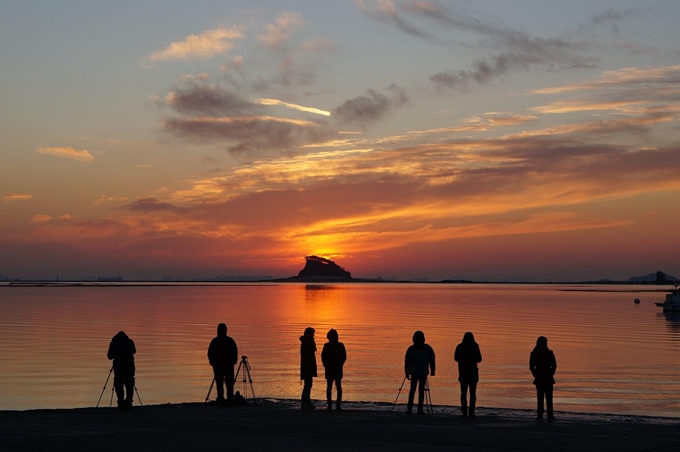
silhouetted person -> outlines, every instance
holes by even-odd
[[[412,339],[413,343],[407,350],[405,357],[405,377],[411,381],[406,415],[411,414],[413,405],[416,388],[418,385],[418,414],[424,414],[423,408],[425,396],[424,394],[427,377],[431,369],[431,375],[435,377],[435,355],[434,351],[429,345],[425,343],[425,334],[421,331],[416,331],[413,335]]]
[[[231,406],[233,403],[234,391],[234,367],[238,360],[238,351],[236,343],[231,337],[227,336],[227,325],[224,323],[220,323],[217,328],[217,336],[213,338],[209,346],[207,355],[210,363],[213,369],[217,394],[217,403],[221,406]],[[224,396],[224,384],[226,384],[227,394],[226,402]]]
[[[315,328],[309,327],[305,329],[303,336],[298,339],[301,341],[300,352],[301,361],[300,362],[300,377],[304,384],[301,399],[301,407],[303,410],[310,409],[312,410],[316,408],[311,401],[311,392],[313,381],[313,377],[317,377],[316,346],[314,339]]]
[[[134,356],[136,349],[134,342],[127,336],[125,332],[119,331],[112,339],[108,348],[107,357],[109,360],[113,360],[114,382],[114,386],[117,397],[117,406],[121,409],[130,409],[132,406],[135,387],[135,371]]]
[[[536,345],[530,355],[529,367],[534,377],[533,383],[536,387],[537,395],[537,418],[542,420],[544,409],[544,397],[546,402],[548,419],[554,419],[553,410],[553,386],[555,383],[554,376],[557,366],[555,357],[553,351],[548,348],[548,341],[546,337],[541,336],[536,340]]]
[[[328,342],[324,346],[321,354],[321,358],[325,371],[325,377],[327,381],[327,385],[326,394],[328,406],[328,410],[332,410],[332,391],[333,383],[335,382],[337,393],[336,409],[341,410],[342,394],[342,386],[341,381],[343,377],[343,366],[346,360],[346,350],[344,344],[339,341],[338,333],[335,329],[331,329],[327,334]]]
[[[463,337],[462,342],[455,348],[454,359],[458,364],[459,375],[458,380],[460,382],[461,398],[460,396],[462,415],[465,416],[475,417],[476,393],[477,384],[479,380],[478,365],[482,360],[481,352],[472,332],[466,332]],[[470,393],[469,408],[468,413],[467,396],[468,388]]]

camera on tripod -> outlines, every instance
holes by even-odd
[[[234,396],[234,405],[244,405],[250,402],[254,404],[256,399],[251,372],[251,368],[246,355],[242,355],[237,369],[234,376],[234,387],[241,374],[242,378],[243,386],[243,391],[235,391]],[[215,381],[214,377],[205,400],[206,404],[208,401]]]

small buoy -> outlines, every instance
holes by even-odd
[[[640,303],[640,299],[639,298],[635,298],[634,301],[635,304],[639,304]]]

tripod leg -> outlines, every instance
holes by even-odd
[[[397,402],[399,396],[401,392],[407,378],[405,376],[400,387],[397,395],[390,411],[392,412],[394,409]]]
[[[205,402],[203,403],[207,403],[209,399],[211,392],[215,382],[215,378],[213,378],[209,388],[209,390],[205,399]]]
[[[234,385],[238,379],[238,376],[241,370],[243,362],[243,360],[242,359],[240,363],[234,376]]]
[[[429,383],[429,379],[426,379],[425,393],[426,397],[427,410],[428,414],[433,414],[433,409],[432,405],[430,388]]]
[[[247,362],[246,369],[248,375],[248,379],[250,384],[250,389],[252,394],[252,398],[254,402],[256,398],[251,375],[249,362],[248,364]]]
[[[105,392],[106,387],[110,378],[110,376],[113,370],[113,367],[111,368],[104,385],[98,401],[96,407],[97,409],[99,405],[104,392]]]
[[[140,407],[143,406],[141,399],[139,395],[139,393],[135,385],[134,387],[135,392],[137,395],[137,397],[140,404]]]

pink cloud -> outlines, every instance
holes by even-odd
[[[33,195],[29,194],[8,193],[4,193],[6,194],[3,194],[3,201],[7,202],[14,201],[22,201],[29,200],[33,198]]]
[[[31,218],[30,223],[43,223],[48,221],[52,219],[52,216],[43,214],[36,214]]]

